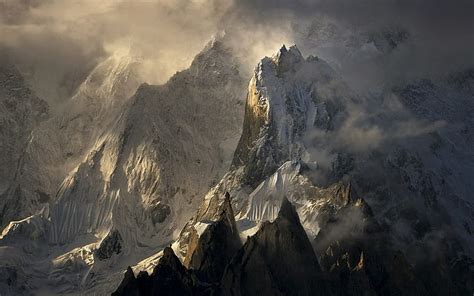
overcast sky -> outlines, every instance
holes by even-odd
[[[101,59],[119,49],[128,48],[144,59],[143,79],[151,83],[163,83],[178,70],[186,69],[193,58],[216,33],[224,31],[231,36],[230,41],[244,64],[251,69],[263,56],[272,54],[283,44],[296,43],[305,55],[316,54],[328,60],[349,78],[364,86],[374,84],[373,78],[388,80],[408,78],[427,73],[442,73],[465,68],[474,65],[474,1],[464,0],[445,1],[437,0],[238,0],[161,0],[139,1],[113,0],[104,1],[86,0],[32,0],[26,1],[0,0],[0,45],[14,53],[16,59],[25,64],[33,65],[41,71],[59,76],[82,67],[85,72]],[[401,37],[394,49],[382,44],[386,32],[399,32]],[[361,71],[367,73],[364,81],[355,81]],[[373,38],[379,38],[378,48],[374,48]]]

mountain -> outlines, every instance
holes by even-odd
[[[223,275],[226,267],[229,263],[236,252],[240,249],[242,245],[238,230],[235,222],[234,213],[231,204],[230,196],[227,192],[224,202],[222,206],[220,215],[217,221],[208,226],[199,237],[189,264],[189,268],[194,270],[200,280],[207,283],[214,283],[219,282]]]
[[[232,254],[233,258],[224,264],[225,270],[220,268],[220,277],[208,272],[217,270],[208,267],[219,265],[211,264],[199,264],[196,269],[186,269],[175,255],[171,248],[166,248],[162,257],[151,275],[140,273],[136,279],[132,270],[128,269],[122,282],[119,287],[112,295],[215,295],[215,293],[225,295],[311,295],[318,294],[325,295],[328,291],[317,259],[310,242],[300,222],[295,209],[288,200],[284,199],[277,218],[274,222],[266,222],[255,235],[249,238],[245,244],[238,248],[221,248],[220,252],[215,252],[223,240],[232,238],[234,234],[230,232],[219,232],[219,228],[223,227],[221,219],[211,224],[203,235],[195,254],[207,254],[216,264],[226,257]],[[232,211],[227,194],[225,203],[230,206],[224,209]],[[225,217],[227,213],[223,212],[221,218]],[[205,277],[209,275],[214,275],[214,277]],[[195,260],[193,255],[192,265]]]
[[[312,196],[312,192],[323,193],[314,186],[309,178],[301,173],[309,165],[301,163],[303,158],[308,158],[309,154],[305,148],[305,133],[315,127],[325,130],[331,130],[346,117],[342,100],[345,96],[352,101],[352,95],[343,82],[325,62],[312,56],[305,60],[297,48],[293,47],[288,50],[284,47],[272,58],[264,58],[256,68],[249,85],[242,135],[234,155],[232,168],[215,187],[210,190],[196,215],[184,229],[178,242],[180,253],[183,257],[190,257],[187,253],[187,242],[190,238],[189,233],[193,232],[192,225],[201,221],[213,220],[222,201],[218,198],[228,192],[234,197],[233,202],[236,212],[237,224],[251,233],[256,231],[256,225],[261,222],[275,218],[283,196],[287,195],[292,200],[298,196],[298,203],[310,207],[318,206],[318,200],[324,197],[324,193]],[[304,215],[302,208],[297,207],[304,225],[314,229],[315,224],[306,221],[314,220],[316,211],[307,211],[309,216]]]
[[[231,113],[224,117],[225,111],[239,106],[241,80],[238,69],[232,62],[232,57],[225,47],[217,41],[208,46],[195,60],[188,70],[178,73],[164,86],[141,85],[131,100],[129,108],[118,116],[112,128],[101,135],[85,160],[63,182],[58,192],[58,201],[50,208],[53,227],[51,241],[61,243],[69,241],[78,234],[92,232],[106,232],[113,226],[120,233],[126,244],[133,246],[140,245],[159,245],[167,242],[173,237],[173,232],[189,218],[189,211],[196,207],[194,197],[203,194],[225,167],[230,154],[224,146],[239,134],[240,120],[238,115]]]
[[[10,217],[5,222],[22,218],[33,214],[49,203],[53,202],[58,188],[62,181],[82,160],[106,126],[110,126],[118,111],[133,93],[138,85],[136,74],[137,61],[125,53],[112,55],[93,70],[61,112],[52,116],[33,128],[29,142],[21,152],[21,160],[15,170],[15,177],[4,199],[17,201],[20,209],[16,210],[16,216]],[[36,206],[27,210],[21,208],[35,200],[39,201]]]
[[[117,290],[111,294],[115,296],[126,295],[196,295],[196,292],[193,287],[193,281],[190,274],[176,256],[171,248],[168,247],[163,250],[163,255],[154,269],[152,274],[150,276],[145,272],[140,272],[136,278],[131,267],[128,268],[124,279]]]
[[[242,246],[235,223],[232,207],[230,203],[230,196],[227,194],[218,220],[210,224],[201,236],[197,242],[193,256],[189,264],[189,270],[184,266],[176,255],[171,247],[166,247],[163,252],[162,256],[150,275],[145,271],[140,271],[136,278],[131,267],[128,268],[120,285],[112,295],[213,295],[220,292],[219,284],[226,268],[234,255]]]
[[[18,195],[8,186],[9,200],[18,200],[27,215],[10,222],[0,236],[0,286],[14,295],[36,290],[44,294],[70,293],[132,295],[174,294],[207,295],[225,294],[304,295],[318,293],[329,295],[471,295],[473,291],[472,206],[470,195],[472,171],[472,71],[468,70],[399,84],[368,95],[355,92],[329,64],[317,57],[304,57],[296,46],[282,48],[272,57],[263,58],[253,72],[247,88],[237,60],[224,38],[212,41],[194,60],[189,69],[176,73],[164,86],[138,85],[134,72],[135,59],[111,58],[86,85],[92,86],[93,95],[80,95],[69,103],[82,111],[66,113],[64,126],[53,116],[31,131],[40,144],[28,144],[16,177],[11,183],[21,185]],[[51,197],[30,209],[26,205],[38,195],[37,189]],[[406,37],[391,34],[400,43]],[[49,160],[41,158],[42,154],[54,155]],[[65,141],[74,135],[79,141]]]
[[[301,224],[295,209],[287,199],[283,199],[279,213],[274,222],[265,222],[253,237],[248,238],[244,246],[235,256],[227,268],[222,280],[223,295],[324,295],[328,293],[317,259],[310,242]]]
[[[35,127],[49,117],[48,104],[36,96],[35,94],[29,87],[15,65],[9,62],[8,58],[1,57],[0,62],[0,118],[1,122],[0,135],[1,139],[0,148],[0,227],[5,225],[16,218],[27,216],[35,208],[38,203],[45,202],[40,195],[23,205],[19,200],[8,197],[8,191],[17,193],[22,189],[13,182],[18,176],[17,168],[22,164],[22,155],[33,138],[31,134]]]
[[[230,49],[222,41],[214,40],[196,57],[189,69],[177,73],[164,85],[156,86],[145,84],[138,86],[137,68],[140,61],[128,53],[120,53],[112,56],[97,67],[85,81],[62,114],[47,121],[35,129],[36,141],[30,144],[24,156],[25,161],[20,170],[25,173],[16,180],[23,188],[19,200],[29,200],[38,190],[49,196],[47,202],[38,206],[32,216],[9,223],[0,242],[7,250],[23,244],[32,245],[27,253],[20,251],[14,255],[15,260],[31,260],[30,264],[18,265],[14,262],[6,265],[19,274],[18,280],[28,284],[26,290],[40,289],[46,293],[69,293],[80,290],[86,293],[109,293],[121,276],[120,272],[128,265],[134,265],[153,256],[175,237],[197,207],[198,198],[230,167],[232,151],[237,143],[242,123],[243,77]],[[29,238],[30,233],[41,233],[39,237]]]
[[[472,288],[472,270],[470,224],[472,207],[465,191],[469,186],[466,178],[472,174],[468,167],[473,158],[466,145],[472,140],[466,128],[470,123],[466,116],[472,105],[469,75],[452,75],[432,81],[422,81],[390,89],[379,95],[363,96],[355,94],[325,62],[313,57],[304,59],[296,47],[283,48],[274,57],[263,59],[256,68],[249,85],[242,136],[236,150],[231,170],[206,195],[195,216],[187,223],[174,247],[187,265],[194,252],[193,245],[210,221],[216,221],[226,191],[232,196],[236,223],[242,237],[252,236],[266,221],[275,221],[282,200],[286,197],[295,205],[302,224],[314,246],[333,293],[350,295],[350,291],[366,291],[373,294],[467,294]],[[341,282],[346,290],[334,290],[334,282]],[[459,179],[451,179],[454,171]]]

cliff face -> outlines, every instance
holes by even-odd
[[[195,250],[192,251],[192,256],[189,263],[189,268],[194,270],[201,281],[205,282],[214,283],[219,282],[223,275],[226,267],[236,252],[240,249],[242,245],[238,229],[235,222],[234,213],[231,205],[230,196],[227,194],[221,209],[220,216],[217,221],[208,226],[199,237]]]
[[[344,115],[344,106],[338,96],[345,95],[349,100],[351,95],[342,81],[334,71],[324,61],[311,57],[305,60],[297,48],[294,46],[289,49],[283,46],[274,58],[264,58],[256,68],[249,84],[245,114],[243,132],[234,155],[233,167],[244,167],[243,181],[254,187],[264,178],[271,174],[287,160],[301,158],[304,149],[303,136],[314,128],[325,130],[333,128]]]
[[[239,252],[235,256],[227,268],[222,281],[222,287],[224,295],[326,295],[328,291],[315,254],[308,238],[300,222],[295,209],[288,200],[284,199],[277,218],[274,222],[265,222],[254,236],[250,237]]]
[[[228,163],[231,154],[223,143],[236,142],[241,124],[238,114],[231,112],[225,117],[225,110],[234,109],[239,105],[242,80],[238,68],[233,62],[231,52],[218,40],[209,45],[195,60],[188,70],[178,73],[164,86],[141,85],[125,110],[118,116],[112,127],[101,135],[86,158],[63,182],[58,194],[58,200],[52,207],[53,230],[51,240],[59,243],[69,241],[79,233],[102,232],[113,226],[120,232],[126,244],[133,247],[139,244],[152,245],[164,243],[172,239],[173,232],[180,228],[192,214],[198,202],[195,197],[202,195],[223,171]]]
[[[0,57],[0,64],[0,149],[0,228],[2,229],[11,221],[26,217],[34,213],[38,208],[38,204],[47,202],[49,198],[39,192],[31,199],[24,199],[21,194],[22,188],[16,181],[19,173],[18,169],[22,164],[24,160],[23,155],[30,141],[32,141],[32,132],[37,125],[48,118],[48,104],[36,96],[26,83],[24,78],[19,72],[16,67],[3,57]]]
[[[222,40],[214,40],[196,57],[190,68],[175,75],[164,86],[138,85],[134,69],[138,61],[128,56],[114,56],[100,64],[82,85],[62,115],[43,120],[41,113],[16,107],[7,99],[4,104],[8,120],[13,109],[13,127],[22,119],[29,125],[42,121],[32,132],[12,179],[2,197],[3,212],[14,215],[35,214],[9,223],[0,236],[0,287],[13,294],[38,289],[45,294],[63,293],[105,294],[115,290],[125,268],[131,265],[117,294],[146,295],[164,293],[170,295],[314,295],[471,295],[473,290],[471,178],[473,174],[472,141],[472,75],[468,72],[433,81],[418,81],[389,90],[385,94],[365,97],[355,95],[332,68],[318,57],[304,58],[296,47],[282,48],[274,57],[262,59],[255,69],[247,89],[234,54]],[[6,84],[7,93],[31,103],[32,110],[42,110],[21,86]],[[12,135],[7,132],[5,144],[13,148]]]
[[[24,160],[20,166],[11,171],[17,172],[15,182],[21,186],[7,191],[8,199],[17,202],[26,207],[28,200],[35,201],[37,195],[44,198],[29,211],[19,212],[13,204],[7,209],[21,216],[5,230],[7,240],[1,240],[0,244],[10,246],[25,241],[25,237],[36,231],[42,236],[33,243],[46,242],[43,247],[27,253],[20,250],[12,260],[30,258],[33,264],[41,265],[42,272],[32,276],[27,264],[12,264],[22,281],[44,279],[44,288],[63,293],[78,290],[102,294],[115,288],[114,275],[117,281],[121,276],[120,272],[131,255],[136,264],[160,251],[163,245],[170,242],[197,208],[200,198],[228,168],[241,131],[243,114],[244,80],[231,50],[222,41],[214,40],[196,57],[190,68],[175,75],[164,86],[139,85],[140,78],[136,71],[141,59],[128,55],[114,55],[97,66],[65,105],[64,110],[35,127],[31,140],[22,154]],[[59,250],[52,255],[45,251],[49,243]],[[67,248],[71,243],[75,246],[72,250]],[[43,260],[47,260],[48,264],[38,264]],[[42,209],[41,213],[27,218]]]
[[[470,239],[456,221],[472,217],[469,208],[456,210],[456,205],[448,188],[458,182],[442,183],[450,178],[435,168],[450,166],[448,153],[439,154],[446,147],[433,145],[432,138],[443,144],[450,137],[444,129],[456,130],[459,122],[451,116],[455,113],[464,116],[454,102],[448,113],[441,113],[426,96],[435,94],[441,105],[448,103],[437,92],[447,93],[445,81],[390,91],[392,96],[403,94],[395,111],[385,105],[384,98],[362,97],[355,96],[327,64],[315,57],[303,58],[295,47],[289,49],[283,48],[273,58],[264,58],[256,68],[249,84],[243,130],[230,171],[206,195],[196,214],[185,226],[175,246],[179,257],[191,258],[198,240],[203,228],[208,227],[208,221],[216,221],[225,191],[231,193],[236,223],[242,238],[249,237],[248,244],[258,245],[254,234],[269,221],[276,221],[281,203],[286,197],[293,203],[321,263],[329,290],[336,294],[349,295],[353,290],[374,295],[403,293],[408,294],[441,294],[447,291],[462,293],[471,284],[464,278],[473,274],[466,269],[459,275],[458,266],[469,266]],[[430,255],[420,255],[422,245],[439,259],[438,249],[426,241],[435,238],[443,247],[442,264]],[[371,142],[370,135],[378,130],[390,133],[381,135],[379,144],[361,143],[353,136],[358,135]],[[458,95],[457,102],[465,100],[467,92],[451,89],[450,96]],[[429,131],[438,126],[440,117],[450,123],[434,133]],[[461,151],[469,138],[464,138],[450,151]],[[417,128],[409,132],[404,129],[404,121],[412,122]],[[366,112],[374,112],[378,107],[383,108],[367,118]],[[428,270],[444,269],[445,273],[428,272]],[[463,169],[459,173],[464,177],[471,173]],[[448,261],[464,263],[450,267]],[[232,278],[242,276],[236,271]],[[261,285],[271,287],[271,281]],[[456,235],[446,229],[455,229]]]

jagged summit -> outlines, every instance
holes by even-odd
[[[298,48],[294,45],[287,49],[284,44],[277,54],[272,58],[276,65],[277,73],[279,77],[289,72],[294,72],[297,66],[305,60]]]
[[[365,294],[382,295],[423,295],[472,294],[472,261],[463,247],[472,248],[472,203],[469,196],[472,172],[471,72],[467,72],[449,82],[423,81],[395,91],[382,98],[356,99],[338,74],[321,59],[303,56],[296,46],[283,47],[272,57],[263,58],[252,75],[243,109],[245,81],[234,53],[222,37],[217,37],[197,56],[188,70],[179,72],[163,85],[143,85],[136,90],[135,61],[128,52],[112,56],[94,69],[60,115],[26,131],[32,131],[18,161],[19,170],[0,169],[8,176],[12,171],[18,183],[8,187],[8,199],[2,194],[0,202],[8,201],[8,209],[0,208],[1,219],[13,213],[35,213],[39,207],[48,204],[41,213],[11,223],[0,239],[0,288],[16,294],[38,289],[38,294],[107,294],[116,288],[126,266],[133,266],[126,271],[122,294],[217,295]],[[7,82],[0,104],[2,114],[12,111],[28,121],[30,113],[15,103],[25,89],[14,81],[12,89]],[[7,125],[0,132],[16,141],[15,129]],[[411,124],[421,118],[427,125]],[[224,176],[230,164],[239,137],[231,168]],[[143,270],[135,278],[132,270]],[[444,120],[442,128],[434,120]]]
[[[241,123],[240,116],[228,111],[238,104],[243,81],[231,53],[221,42],[216,41],[197,56],[189,69],[178,73],[165,84],[160,86],[142,85],[131,99],[124,112],[120,114],[110,129],[101,136],[85,162],[81,164],[73,175],[67,178],[60,192],[60,201],[54,206],[55,228],[61,229],[55,232],[54,242],[70,241],[76,234],[91,231],[105,231],[116,224],[125,243],[135,245],[136,240],[161,238],[164,243],[175,227],[180,228],[189,216],[184,208],[177,208],[182,204],[190,204],[193,209],[194,196],[203,194],[213,178],[222,173],[230,153],[225,145],[235,145]],[[96,197],[85,208],[82,204],[83,195]],[[60,214],[70,203],[74,204],[72,212],[67,215]],[[124,221],[123,216],[130,216],[128,212],[133,212],[130,221]],[[137,235],[135,227],[148,234]],[[225,112],[229,115],[224,118],[220,116]],[[209,116],[210,109],[215,116]],[[156,235],[161,231],[167,234]]]
[[[250,237],[239,252],[235,256],[227,268],[222,280],[223,294],[228,295],[326,295],[327,291],[316,256],[294,208],[285,197],[278,218],[273,222],[265,222],[254,236]]]
[[[296,209],[289,200],[285,197],[284,197],[282,201],[277,219],[284,219],[289,221],[292,223],[300,223],[298,214],[297,213]]]
[[[244,165],[247,181],[250,185],[254,186],[265,177],[272,173],[287,160],[301,159],[305,153],[304,136],[316,129],[325,131],[338,125],[344,115],[345,105],[340,96],[345,95],[349,101],[351,96],[342,80],[324,61],[317,59],[304,59],[296,47],[291,47],[289,51],[283,46],[274,59],[263,59],[256,68],[249,84],[244,121],[243,132],[232,163],[234,169]],[[292,74],[282,75],[287,72]]]
[[[170,295],[195,295],[193,284],[193,281],[189,273],[176,256],[170,247],[166,247],[163,251],[163,255],[154,269],[151,275],[141,272],[136,278],[132,269],[128,267],[123,280],[115,292],[112,293],[113,296],[140,295]]]
[[[189,69],[175,74],[165,85],[143,85],[138,88],[140,78],[134,68],[140,62],[127,52],[111,56],[93,69],[61,114],[35,128],[23,159],[24,165],[17,172],[22,186],[12,187],[9,210],[23,215],[17,208],[31,206],[23,201],[37,195],[42,201],[51,205],[49,214],[19,221],[11,225],[20,225],[19,231],[9,231],[7,244],[23,241],[37,229],[40,237],[35,242],[45,239],[58,251],[51,253],[44,252],[22,265],[15,264],[14,271],[19,274],[19,280],[26,283],[29,278],[47,278],[48,289],[63,293],[71,292],[78,287],[86,294],[106,294],[116,287],[114,280],[120,280],[123,264],[134,265],[161,251],[161,246],[172,241],[197,208],[200,198],[224,173],[231,161],[231,155],[237,143],[242,124],[245,81],[229,48],[219,40],[203,50]],[[21,248],[15,254],[18,258],[29,257]],[[34,276],[31,265],[41,266],[41,272]],[[233,233],[238,237],[234,220]],[[36,213],[34,207],[27,215]],[[18,198],[21,193],[27,198]],[[46,260],[48,264],[37,263]],[[72,268],[65,267],[71,262]]]
[[[230,194],[226,191],[224,201],[221,207],[221,211],[219,220],[218,221],[228,220],[225,222],[228,223],[231,227],[232,225],[231,229],[233,232],[237,232],[237,228],[235,224],[234,212],[232,207]]]
[[[232,258],[242,245],[239,235],[239,232],[235,221],[234,214],[230,200],[230,195],[226,194],[219,219],[207,227],[199,238],[188,267],[194,269],[199,278],[204,282],[215,283],[219,282],[223,275],[225,268]]]

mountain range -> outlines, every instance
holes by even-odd
[[[357,93],[329,63],[316,56],[305,57],[296,46],[282,47],[273,57],[264,57],[250,74],[245,71],[225,37],[216,37],[197,55],[189,68],[177,73],[162,85],[142,84],[137,70],[142,60],[131,51],[117,52],[98,64],[57,112],[49,110],[47,101],[40,99],[15,65],[2,60],[0,66],[1,133],[0,208],[0,288],[8,295],[49,295],[53,294],[120,295],[472,295],[474,289],[474,210],[471,196],[474,165],[473,143],[474,77],[472,69],[404,83],[369,94]],[[379,49],[387,51],[390,42]]]

